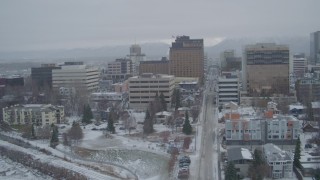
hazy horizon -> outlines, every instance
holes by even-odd
[[[320,23],[316,22],[317,17],[320,17],[320,1],[314,0],[301,1],[297,0],[274,0],[264,1],[244,0],[240,2],[235,0],[226,1],[210,0],[195,1],[189,0],[170,0],[156,1],[134,0],[130,1],[122,0],[115,1],[105,0],[93,0],[89,1],[81,0],[57,0],[53,1],[33,0],[20,1],[16,0],[1,0],[0,5],[0,22],[2,26],[0,30],[0,52],[49,50],[60,49],[91,48],[138,43],[158,42],[169,43],[175,40],[172,36],[183,35],[188,35],[192,38],[204,38],[206,46],[217,44],[226,38],[247,38],[292,36],[308,36],[312,32],[320,30]]]

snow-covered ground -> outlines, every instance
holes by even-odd
[[[34,146],[50,151],[55,156],[56,156],[54,161],[63,161],[58,158],[65,158],[72,161],[70,164],[74,163],[80,165],[84,165],[98,167],[99,163],[106,163],[104,168],[114,171],[117,176],[123,178],[133,175],[120,167],[124,167],[134,172],[140,179],[153,180],[157,180],[168,179],[168,170],[169,154],[165,151],[167,151],[168,144],[162,142],[163,138],[160,134],[167,131],[170,135],[169,140],[173,140],[177,137],[183,137],[181,132],[175,132],[172,135],[172,130],[171,128],[161,124],[154,124],[155,133],[144,138],[142,132],[143,125],[138,123],[137,127],[130,132],[119,129],[124,125],[120,123],[115,123],[116,133],[106,137],[104,132],[101,129],[107,128],[107,123],[103,121],[100,125],[90,124],[85,126],[81,126],[85,137],[76,145],[81,150],[89,152],[80,159],[72,157],[71,149],[60,144],[53,150],[49,145],[49,140],[35,140],[31,141],[21,138],[17,133],[6,133],[10,136],[27,141]],[[190,169],[194,169],[192,173],[196,173],[198,154],[193,151],[197,150],[200,147],[202,126],[198,125],[196,139],[193,138],[188,153],[191,157],[193,163]],[[81,118],[75,116],[67,118],[67,124],[59,124],[60,143],[62,142],[62,134],[67,132],[71,127],[73,121],[77,122],[81,121]],[[137,122],[143,122],[145,117],[145,112],[131,112]],[[73,152],[77,152],[77,148],[73,148]],[[88,168],[82,167],[89,171],[93,171]],[[100,171],[104,167],[99,167]]]
[[[33,159],[41,161],[43,163],[47,163],[56,167],[62,167],[84,175],[90,179],[108,179],[112,180],[113,179],[118,179],[111,176],[105,175],[90,169],[86,167],[83,167],[77,164],[65,161],[59,158],[41,153],[39,151],[31,149],[27,149],[13,144],[11,144],[5,141],[0,140],[0,145],[5,148],[11,150],[23,152],[33,157]]]
[[[31,168],[25,166],[19,163],[14,162],[7,158],[3,156],[0,156],[0,179],[12,180],[16,179],[33,180],[37,179],[40,180],[44,179],[49,180],[53,179],[51,177],[43,174]]]

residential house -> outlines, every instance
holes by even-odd
[[[253,158],[251,152],[247,149],[239,147],[235,147],[237,148],[231,148],[227,150],[228,163],[229,162],[233,162],[237,171],[238,176],[241,178],[247,177],[248,171],[250,165],[253,161]]]
[[[270,169],[269,176],[270,177],[275,179],[288,178],[292,178],[293,176],[293,155],[290,153],[286,151],[282,150],[277,146],[273,144],[269,143],[263,146],[263,153],[267,163]]]

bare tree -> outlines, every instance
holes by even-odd
[[[197,122],[197,119],[200,111],[198,106],[196,106],[196,107],[191,109],[191,115],[193,119],[193,122]]]
[[[51,129],[50,125],[45,125],[42,127],[37,127],[37,134],[36,132],[37,138],[42,139],[50,139],[51,135]]]

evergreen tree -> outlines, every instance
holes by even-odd
[[[59,143],[58,134],[58,130],[57,125],[56,127],[53,123],[52,126],[52,134],[50,142],[50,147],[55,148]]]
[[[162,111],[167,111],[167,105],[164,94],[161,92],[160,96],[160,100],[162,107]]]
[[[115,112],[111,111],[110,111],[109,115],[108,120],[107,130],[114,134],[115,132],[114,122],[113,117],[114,116],[113,113]]]
[[[309,121],[313,121],[314,119],[313,111],[311,101],[309,101],[309,103],[307,105],[307,113]]]
[[[156,92],[155,98],[152,104],[153,104],[154,108],[153,106],[153,112],[150,112],[151,114],[152,119],[155,115],[157,113],[161,111],[163,111],[162,108],[162,106],[160,98],[158,94],[158,92]]]
[[[91,119],[93,119],[93,114],[90,106],[88,103],[87,108],[88,113],[87,111],[88,114],[88,117],[91,124]]]
[[[34,140],[36,137],[35,132],[35,128],[34,124],[32,124],[32,128],[31,131],[32,129],[31,135]]]
[[[79,124],[80,123],[73,122],[72,126],[68,132],[68,134],[67,134],[74,143],[78,143],[79,140],[83,138],[83,133],[81,128]]]
[[[225,173],[225,180],[236,180],[238,179],[237,172],[235,166],[233,162],[228,162],[227,167]]]
[[[295,149],[294,158],[294,162],[293,162],[295,167],[299,168],[300,170],[301,166],[300,158],[301,156],[301,149],[300,145],[301,147],[301,142],[299,136],[298,138]]]
[[[188,111],[186,111],[185,116],[185,120],[183,125],[183,129],[182,130],[184,134],[189,135],[192,133],[192,128],[190,124],[189,118]]]
[[[153,132],[154,131],[153,128],[153,121],[150,114],[149,110],[147,110],[146,113],[146,115],[143,127],[144,134],[149,134]]]
[[[84,105],[83,115],[82,119],[82,123],[89,124],[91,123],[91,119],[93,119],[93,115],[91,109],[92,108],[88,105]]]

